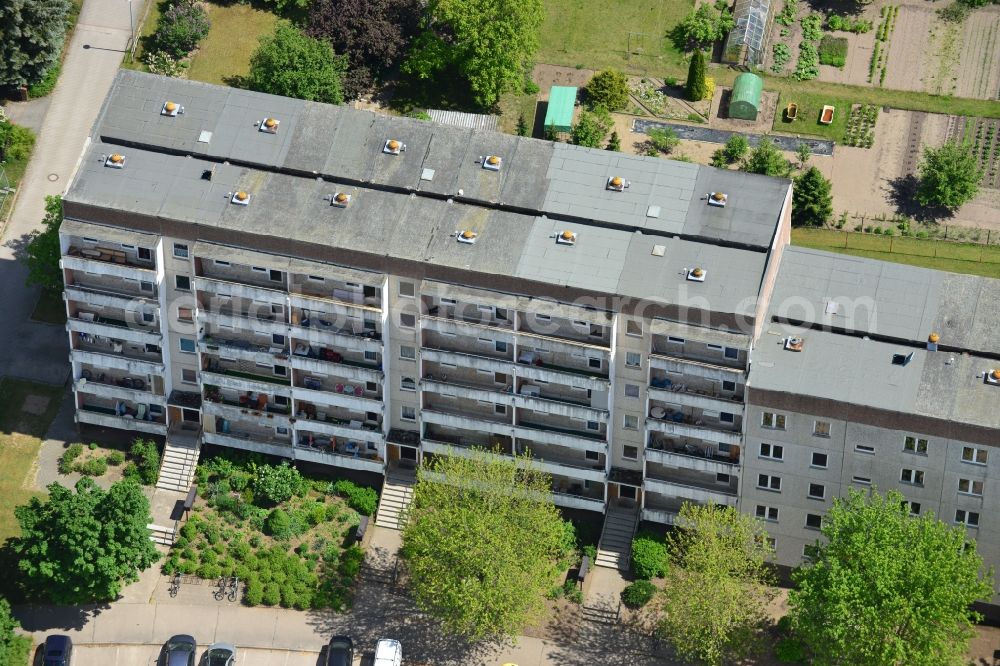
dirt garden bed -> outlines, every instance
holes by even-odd
[[[955,122],[949,125],[948,141],[961,142],[970,144],[984,174],[981,186],[985,188],[1000,189],[1000,119],[993,119],[956,117]]]

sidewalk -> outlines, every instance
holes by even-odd
[[[38,297],[38,288],[25,288],[26,268],[18,259],[31,232],[38,227],[44,215],[44,196],[63,193],[70,181],[100,107],[118,70],[129,35],[129,4],[121,0],[85,0],[76,30],[66,54],[61,75],[44,117],[31,161],[19,188],[16,205],[2,235],[0,250],[0,306],[8,323],[0,335],[0,374],[61,385],[68,376],[66,332],[62,327],[32,322],[30,316]],[[137,19],[141,15],[143,0],[132,0],[132,10]]]

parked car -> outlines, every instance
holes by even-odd
[[[51,635],[45,638],[43,662],[44,666],[70,666],[72,653],[72,641],[70,637],[65,635]]]
[[[217,642],[210,645],[203,656],[204,666],[234,666],[236,657],[236,649],[233,644]]]
[[[327,649],[326,666],[352,666],[354,658],[353,640],[347,636],[333,636],[329,642]]]
[[[160,661],[159,666],[194,666],[195,662],[195,655],[197,648],[196,640],[191,635],[175,635],[166,641],[161,652]]]
[[[402,651],[400,642],[392,639],[380,639],[377,643],[375,653],[374,662],[373,666],[401,666],[402,658]]]

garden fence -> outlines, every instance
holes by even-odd
[[[823,246],[877,252],[994,264],[1000,264],[1000,245],[989,244],[989,240],[977,242],[961,241],[942,238],[925,239],[908,236],[889,236],[872,233],[826,229],[802,229],[797,231],[800,241],[809,245],[809,241],[820,242]],[[1000,233],[985,232],[990,239],[1000,242]]]

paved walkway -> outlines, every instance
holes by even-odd
[[[69,373],[67,337],[63,327],[31,322],[30,315],[37,300],[38,289],[24,287],[27,271],[18,258],[32,231],[38,227],[44,215],[44,196],[63,193],[71,179],[91,128],[120,64],[129,35],[129,4],[123,0],[85,0],[78,24],[68,50],[60,78],[44,116],[32,160],[19,188],[16,204],[0,242],[0,310],[4,313],[6,325],[0,331],[0,374],[55,384],[63,384]],[[143,0],[132,0],[131,5],[136,18],[141,15]]]

